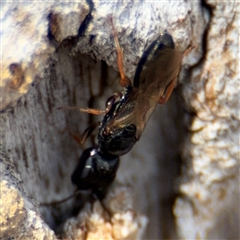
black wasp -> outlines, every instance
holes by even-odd
[[[119,164],[119,156],[128,153],[139,139],[147,123],[157,104],[162,104],[166,103],[175,85],[180,68],[182,59],[184,54],[182,52],[175,50],[175,45],[172,36],[166,31],[155,40],[146,50],[143,54],[138,64],[133,83],[125,75],[123,67],[123,53],[120,47],[115,29],[113,28],[114,39],[117,51],[117,58],[120,75],[120,85],[124,88],[122,93],[116,93],[107,100],[105,111],[94,109],[80,109],[83,111],[94,114],[105,114],[101,122],[94,126],[90,126],[84,133],[83,142],[90,135],[96,126],[99,126],[96,146],[86,149],[81,156],[78,164],[71,177],[72,182],[77,186],[78,190],[91,190],[100,199],[104,198],[110,185],[114,180]],[[81,140],[75,136],[76,141]]]

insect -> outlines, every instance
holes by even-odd
[[[171,94],[176,83],[178,74],[180,70],[183,53],[179,51],[175,50],[175,45],[172,36],[166,31],[161,35],[146,49],[141,58],[136,69],[133,85],[129,78],[125,76],[123,65],[123,52],[119,44],[116,32],[113,26],[114,39],[117,51],[117,58],[120,75],[120,84],[123,88],[122,93],[116,93],[107,99],[105,111],[94,109],[80,109],[82,111],[94,114],[105,114],[101,122],[88,128],[83,135],[83,141],[76,137],[74,138],[80,143],[84,142],[86,138],[90,135],[96,126],[98,127],[97,145],[87,149],[82,153],[78,164],[71,177],[72,183],[76,185],[79,190],[92,190],[93,194],[101,200],[106,196],[108,189],[115,178],[119,165],[119,156],[123,155],[129,152],[137,141],[139,140],[144,129],[157,104],[162,104],[166,103]]]

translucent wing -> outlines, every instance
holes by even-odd
[[[134,85],[133,91],[126,103],[111,121],[109,122],[108,127],[111,128],[116,128],[123,127],[130,124],[134,124],[137,128],[137,138],[139,138],[144,128],[161,97],[163,97],[167,88],[171,84],[175,84],[181,65],[183,53],[174,49],[174,45],[173,40],[170,46],[165,46],[167,45],[162,43],[164,34],[158,41],[155,45],[150,45],[151,50],[147,49],[147,55],[143,55],[138,65],[134,80]],[[156,45],[159,47],[153,47]],[[167,34],[169,36],[171,37],[171,35]]]

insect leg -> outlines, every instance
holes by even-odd
[[[107,113],[106,112],[106,110],[102,110],[89,108],[80,108],[81,113],[82,112],[85,112],[91,114],[98,115]]]
[[[87,113],[96,115],[105,114],[106,112],[106,110],[93,109],[89,108],[81,108],[66,106],[60,106],[56,108],[59,110],[72,110],[76,111],[87,112]]]
[[[168,100],[175,86],[175,84],[177,80],[177,78],[175,78],[166,88],[163,96],[161,96],[158,103],[161,104],[165,104]]]
[[[176,80],[177,82],[177,78],[178,77],[174,78],[166,88],[164,92],[163,96],[161,96],[159,100],[159,104],[165,104],[168,100],[175,86]],[[184,57],[189,54],[190,51],[196,47],[192,46],[194,47],[191,46],[187,48],[184,52],[182,57]]]
[[[120,86],[125,87],[131,84],[131,83],[130,79],[126,76],[124,72],[123,57],[123,50],[120,46],[117,35],[117,33],[114,27],[113,22],[111,17],[110,21],[111,19],[112,30],[114,38],[115,45],[117,50],[117,62],[120,75]]]
[[[91,124],[83,133],[81,137],[81,144],[84,144],[85,143],[87,139],[92,133],[100,124],[100,122],[96,122],[98,123]]]
[[[74,134],[69,128],[68,130],[73,138],[79,145],[83,145],[86,141],[88,138],[97,127],[99,126],[100,122],[98,122],[93,124],[92,124],[85,130],[81,136],[80,136],[76,134]]]
[[[67,197],[60,200],[53,200],[50,202],[43,202],[39,204],[40,207],[45,206],[50,206],[60,204],[65,202],[73,198],[75,198],[73,197],[77,195],[81,192],[78,190],[76,191],[71,195]]]
[[[56,108],[59,110],[68,110],[81,111],[79,108],[75,107],[67,106],[63,105]]]

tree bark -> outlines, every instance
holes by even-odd
[[[2,15],[2,71],[0,85],[1,175],[1,239],[55,239],[60,236],[69,239],[200,239],[212,238],[221,239],[239,239],[239,233],[239,90],[238,45],[237,24],[239,20],[239,4],[235,2],[228,3],[207,1],[197,2],[139,2],[103,1],[93,2],[89,1],[58,3],[51,2],[37,3],[17,2],[1,3]],[[96,108],[104,109],[106,100],[115,92],[121,91],[117,66],[116,53],[110,18],[112,18],[124,56],[124,68],[127,76],[132,80],[139,60],[146,47],[161,33],[166,29],[172,35],[178,50],[183,51],[191,45],[193,49],[184,59],[178,85],[173,95],[167,104],[157,108],[150,120],[140,140],[128,154],[121,158],[121,165],[116,179],[104,201],[85,202],[78,214],[74,213],[76,200],[72,199],[56,205],[54,201],[61,200],[73,194],[75,188],[71,185],[70,177],[83,150],[89,146],[93,146],[96,133],[82,147],[75,143],[68,131],[80,134],[92,123],[101,120],[102,116],[94,116],[68,109],[63,106]]]

